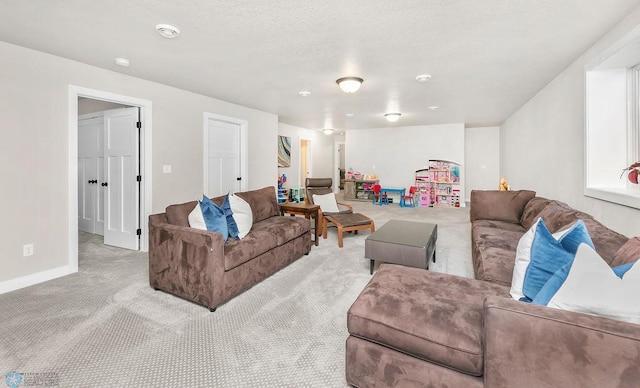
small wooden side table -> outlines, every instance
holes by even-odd
[[[318,237],[320,233],[320,206],[311,204],[301,203],[280,203],[280,211],[281,215],[288,214],[293,215],[301,215],[308,219],[314,216],[315,220],[315,225],[314,242],[317,247],[319,243]]]

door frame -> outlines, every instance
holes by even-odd
[[[69,265],[71,272],[78,272],[78,213],[77,209],[78,203],[77,187],[78,177],[77,167],[78,147],[78,98],[83,97],[139,107],[142,123],[140,134],[140,173],[144,178],[141,186],[139,214],[142,232],[140,243],[140,251],[148,251],[148,228],[145,222],[151,213],[152,197],[152,146],[152,101],[73,85],[69,85],[68,90],[68,182],[69,214]]]
[[[248,163],[247,157],[248,159],[247,147],[248,141],[247,137],[248,131],[248,121],[246,120],[236,118],[207,112],[203,112],[203,193],[206,193],[208,188],[208,144],[209,138],[208,134],[209,130],[208,124],[210,119],[221,122],[238,125],[240,128],[240,174],[241,178],[240,185],[240,191],[247,191],[248,175],[247,167]]]

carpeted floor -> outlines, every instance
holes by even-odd
[[[344,375],[344,348],[347,335],[346,312],[370,278],[368,260],[364,259],[364,241],[369,232],[345,235],[343,250],[338,248],[335,230],[330,230],[328,240],[322,240],[310,253],[211,313],[205,308],[150,288],[148,284],[147,254],[105,246],[100,236],[80,233],[80,272],[56,280],[0,295],[0,375],[4,381],[6,372],[17,371],[24,377],[57,383],[65,387],[338,387],[346,386]],[[350,202],[355,210],[372,217],[378,228],[391,218],[438,223],[437,263],[431,263],[430,270],[472,277],[469,212],[466,208],[401,208],[396,205],[380,206],[365,202]]]

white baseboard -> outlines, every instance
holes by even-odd
[[[0,283],[0,294],[16,290],[33,285],[68,275],[77,271],[73,271],[69,265],[59,267],[44,271],[32,274],[1,282]]]

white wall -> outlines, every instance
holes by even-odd
[[[334,178],[334,187],[338,162],[335,158],[336,145],[334,143],[335,139],[341,138],[339,134],[327,135],[318,131],[315,139],[312,145],[312,158],[313,170],[312,177],[317,178],[323,178],[330,177]]]
[[[479,127],[465,129],[465,177],[466,196],[468,202],[471,190],[494,190],[498,187],[500,176],[500,127]]]
[[[501,148],[500,157],[501,175],[507,176],[513,189],[526,188],[536,190],[538,195],[563,201],[574,207],[589,213],[609,227],[628,236],[640,236],[640,210],[634,209],[584,196],[584,143],[585,91],[584,69],[586,64],[634,28],[640,24],[640,9],[636,9],[522,107],[503,123],[500,130],[501,138]],[[621,170],[627,166],[619,166]]]
[[[291,167],[278,167],[278,175],[286,174],[287,180],[285,187],[304,187],[304,181],[300,181],[300,140],[303,139],[309,140],[310,144],[310,156],[309,160],[311,177],[315,174],[315,167],[314,158],[316,153],[315,151],[319,146],[321,138],[326,135],[318,131],[307,129],[283,123],[279,123],[278,135],[291,137]]]
[[[203,175],[203,111],[248,120],[248,188],[253,189],[275,184],[277,172],[277,146],[278,120],[276,115],[263,112],[156,83],[97,68],[40,52],[0,42],[0,84],[2,88],[0,99],[0,175],[2,182],[2,197],[0,211],[6,222],[0,223],[0,288],[10,280],[66,266],[70,255],[69,239],[68,168],[68,96],[69,84],[151,101],[153,105],[152,152],[153,195],[152,212],[162,212],[167,205],[191,200],[201,195]],[[22,244],[35,243],[35,255],[22,258]],[[172,174],[162,174],[163,164],[172,164]]]
[[[407,188],[413,185],[415,181],[415,170],[428,167],[428,159],[439,159],[452,161],[460,164],[462,177],[466,177],[465,150],[465,134],[464,123],[453,124],[367,129],[347,130],[346,135],[346,169],[352,168],[362,173],[377,174],[381,185],[390,187]],[[461,192],[465,194],[465,179],[462,179]],[[465,198],[460,198],[463,203]]]

